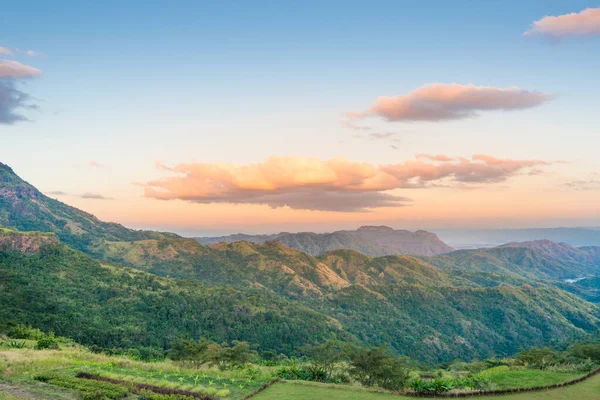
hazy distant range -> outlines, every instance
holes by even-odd
[[[418,242],[428,242],[426,248],[415,249],[411,244],[398,253],[412,253],[428,255],[439,254],[449,251],[444,245],[448,245],[455,249],[467,249],[493,247],[512,242],[521,242],[539,240],[550,240],[556,242],[563,242],[577,247],[586,246],[600,246],[600,227],[569,227],[547,228],[499,229],[429,229],[429,232],[436,234],[439,238],[427,236],[425,231],[419,231],[412,233],[408,231],[395,231],[388,227],[377,227],[376,232],[371,231],[374,227],[363,227],[355,231],[339,231],[329,234],[317,234],[310,232],[291,234],[286,232],[269,235],[256,235],[236,234],[227,236],[195,238],[201,243],[210,244],[222,241],[228,242],[242,240],[262,243],[267,240],[274,240],[281,241],[292,247],[300,247],[303,251],[316,254],[332,248],[348,247],[373,256],[384,254],[394,254],[388,249],[376,249],[366,248],[364,243],[356,244],[354,240],[350,243],[323,243],[323,239],[339,238],[339,234],[343,234],[344,238],[347,234],[368,233],[364,231],[369,229],[369,236],[373,234],[400,234]],[[318,243],[320,248],[308,248],[306,243],[297,243],[300,238],[306,239],[310,237],[311,247]],[[386,247],[399,244],[388,242]],[[369,237],[368,243],[370,247],[373,238]],[[405,242],[407,238],[403,237],[400,241]]]
[[[459,249],[490,247],[496,246],[510,242],[518,242],[538,240],[550,240],[556,242],[563,242],[577,247],[586,246],[596,246],[600,245],[600,227],[596,228],[585,227],[560,227],[558,228],[535,228],[513,229],[429,229],[433,232],[444,242],[453,247]]]

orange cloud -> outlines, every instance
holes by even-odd
[[[477,116],[480,111],[503,110],[512,110],[532,108],[552,99],[553,95],[535,91],[530,91],[518,88],[500,88],[472,85],[431,83],[423,86],[407,94],[394,97],[379,97],[373,106],[362,112],[355,112],[347,113],[348,118],[355,119],[373,116],[379,116],[389,121],[437,121],[462,119]]]
[[[349,161],[343,158],[325,160],[297,157],[271,157],[260,163],[246,165],[201,163],[181,164],[171,168],[157,162],[157,167],[178,175],[152,181],[145,183],[145,197],[166,200],[177,199],[200,203],[264,204],[274,207],[287,206],[294,209],[359,212],[381,207],[395,207],[405,205],[410,199],[388,193],[390,190],[406,188],[421,188],[445,185],[464,187],[468,182],[481,184],[501,182],[521,173],[526,173],[535,167],[546,165],[544,161],[501,159],[485,155],[474,155],[471,160],[464,158],[457,159],[440,155],[440,159],[448,159],[452,161],[428,162],[416,159],[389,165],[377,165]]]
[[[588,8],[578,13],[573,13],[556,16],[546,16],[539,20],[533,22],[532,27],[523,34],[527,36],[537,35],[541,35],[556,39],[578,36],[587,36],[600,35],[600,8]]]

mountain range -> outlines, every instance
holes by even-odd
[[[421,230],[414,232],[403,230],[395,230],[386,226],[363,226],[356,230],[347,230],[328,233],[315,233],[311,232],[291,233],[284,232],[270,235],[255,235],[237,234],[220,237],[202,237],[196,238],[200,243],[209,245],[224,242],[228,243],[242,241],[257,243],[263,243],[269,241],[276,241],[315,256],[321,255],[328,251],[340,249],[347,249],[354,250],[369,256],[401,255],[405,254],[422,255],[428,256],[446,253],[455,250],[443,242],[433,233]]]
[[[441,250],[432,254],[371,256],[349,248],[325,249],[329,244],[319,244],[315,256],[275,240],[222,242],[207,245],[169,233],[132,230],[117,224],[103,222],[91,215],[46,196],[16,175],[9,167],[0,164],[0,225],[6,226],[0,230],[0,326],[24,322],[86,343],[107,347],[148,346],[166,348],[176,337],[208,337],[218,341],[247,340],[258,344],[261,349],[296,355],[300,347],[333,336],[345,341],[371,345],[388,345],[393,352],[431,363],[450,360],[482,358],[514,354],[519,348],[552,343],[600,329],[596,276],[600,275],[599,248],[577,248],[549,242],[512,243],[498,248],[454,251],[429,233],[398,231],[382,227],[365,227],[341,236],[360,239],[355,242],[387,250],[421,235]],[[313,234],[316,242],[328,234]]]

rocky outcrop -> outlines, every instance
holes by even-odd
[[[46,245],[58,243],[58,239],[54,234],[32,233],[22,233],[17,231],[7,230],[3,230],[0,227],[0,252],[7,249],[15,250],[27,254],[39,252],[40,248]]]

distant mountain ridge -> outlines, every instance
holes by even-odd
[[[535,240],[537,241],[515,242],[508,243],[497,247],[498,248],[527,248],[535,251],[540,254],[559,260],[567,262],[581,263],[586,265],[599,266],[600,268],[600,246],[590,246],[578,248],[562,242],[558,243],[548,240]]]
[[[576,247],[585,246],[600,246],[600,228],[586,227],[559,227],[555,228],[535,228],[513,229],[438,229],[434,230],[441,240],[456,248],[467,249],[498,246],[510,242],[523,242],[543,240],[548,240],[559,243],[563,242]]]
[[[269,235],[253,235],[237,234],[220,237],[203,237],[195,238],[202,244],[210,245],[222,242],[229,243],[239,241],[246,241],[260,244],[269,241],[276,241],[284,244],[289,247],[303,251],[314,256],[318,256],[330,251],[341,249],[354,250],[371,257],[391,255],[403,255],[407,254],[429,256],[447,253],[455,250],[443,242],[433,233],[421,230],[413,232],[405,230],[396,230],[387,226],[363,226],[355,230],[347,230],[328,233],[317,233],[309,232],[291,233],[285,232]]]

